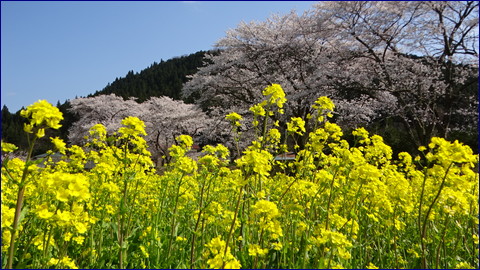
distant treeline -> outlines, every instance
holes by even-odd
[[[181,99],[181,92],[182,86],[187,80],[187,76],[196,73],[197,69],[203,65],[204,61],[205,51],[200,51],[186,56],[176,57],[166,61],[161,60],[160,63],[155,62],[149,67],[138,73],[134,73],[133,71],[129,71],[125,77],[121,78],[116,78],[110,85],[110,83],[102,90],[96,92],[88,97],[112,93],[125,99],[132,97],[136,97],[138,102],[142,102],[154,96],[167,96],[177,100]]]

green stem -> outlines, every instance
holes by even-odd
[[[261,144],[262,142],[262,149],[265,149],[265,147],[267,140],[266,135],[267,131],[268,117],[268,111],[267,111],[265,116],[264,119],[262,133],[262,139],[263,137]]]
[[[171,229],[168,247],[167,258],[167,259],[169,258],[171,253],[172,241],[174,234],[174,228],[176,221],[176,214],[178,206],[178,199],[180,191],[181,184],[183,179],[183,174],[182,177],[180,179],[177,189],[175,199],[174,211],[173,212],[171,224]]]
[[[393,225],[394,223],[393,229],[394,233],[393,237],[394,243],[394,248],[395,264],[395,268],[398,269],[398,263],[397,246],[397,240],[396,242],[397,234],[395,225],[396,221],[396,217],[397,205],[396,205],[393,212]]]
[[[442,234],[441,243],[437,246],[436,253],[436,261],[435,268],[438,269],[439,267],[439,263],[440,257],[441,247],[444,247],[445,241],[445,237],[447,229],[447,226],[449,221],[448,214],[446,214],[443,231]]]
[[[260,249],[264,248],[263,247],[263,239],[264,231],[266,230],[262,229],[259,239],[260,239]],[[255,259],[253,268],[255,269],[257,268],[258,260],[258,256],[259,258],[258,253],[256,257],[255,255]]]
[[[422,184],[422,188],[420,196],[419,205],[418,220],[417,220],[419,231],[420,236],[420,240],[422,255],[422,267],[425,268],[426,266],[426,262],[424,261],[425,255],[425,249],[422,231],[421,230],[422,226],[421,225],[421,216],[423,205],[423,199],[425,190],[425,186],[427,177],[427,172],[425,168],[424,173],[424,178]]]
[[[120,223],[118,227],[118,233],[119,247],[119,268],[122,269],[123,269],[123,239],[122,228],[123,223],[121,220]]]
[[[233,231],[237,217],[241,199],[243,194],[243,189],[244,187],[243,184],[239,191],[237,200],[234,215],[230,228],[229,233],[226,240],[226,244],[224,252],[224,256],[226,256],[228,249],[229,244]],[[224,260],[223,264],[222,269],[224,269],[226,263]]]
[[[200,209],[199,212],[193,233],[191,246],[190,255],[190,269],[193,269],[194,258],[195,248],[195,244],[197,231],[200,223],[202,213],[202,209]]]
[[[199,211],[196,222],[194,231],[193,232],[191,247],[190,254],[190,268],[193,269],[194,258],[195,248],[195,244],[197,231],[200,224],[201,217],[203,212],[203,202],[204,202],[203,198],[205,190],[205,188],[209,189],[211,181],[214,177],[213,175],[208,182],[207,186],[204,182],[201,189],[199,207]]]
[[[298,179],[296,177],[288,186],[282,194],[279,199],[277,204],[280,205],[280,201],[281,202],[283,198],[293,185]]]
[[[335,172],[335,174],[333,176],[332,181],[330,185],[330,192],[327,204],[326,215],[325,223],[326,223],[325,229],[328,230],[329,228],[329,213],[331,202],[332,197],[333,193],[334,182],[337,174],[339,170],[338,168]]]
[[[329,253],[328,262],[326,269],[330,269],[331,264],[333,255],[333,251]]]
[[[443,178],[439,189],[431,204],[430,204],[426,214],[424,218],[424,221],[422,226],[421,237],[422,257],[422,268],[426,268],[427,266],[425,252],[425,245],[424,240],[426,237],[426,227],[428,219],[429,216],[433,207],[438,199],[445,184],[448,173],[453,164],[453,162],[451,162],[447,169]],[[424,188],[425,187],[422,187],[422,192]]]
[[[29,144],[29,149],[25,163],[23,171],[21,180],[19,186],[19,190],[17,194],[17,198],[14,217],[13,226],[11,232],[11,236],[8,256],[7,269],[12,269],[13,263],[13,259],[15,255],[15,246],[16,234],[18,229],[20,216],[23,207],[25,188],[26,190],[26,179],[28,175],[28,169],[30,166],[29,162],[30,162],[33,151],[33,147],[37,138],[35,137],[30,144],[30,136],[27,137]]]
[[[119,268],[121,269],[125,268],[123,266],[124,254],[123,250],[124,236],[124,232],[125,212],[126,202],[127,198],[127,194],[128,180],[126,176],[125,175],[124,182],[123,197],[121,201],[119,222],[118,231],[119,251]]]

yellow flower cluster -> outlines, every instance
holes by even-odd
[[[291,133],[296,133],[300,135],[302,135],[305,131],[306,133],[305,126],[305,122],[302,118],[298,117],[292,117],[290,122],[287,123],[287,131]]]
[[[333,117],[333,113],[335,106],[333,102],[327,97],[325,96],[320,96],[315,102],[313,106],[312,104],[312,108],[316,110],[316,119],[318,122],[322,122],[325,120],[325,116],[330,118]]]
[[[205,258],[214,257],[207,260],[208,268],[213,269],[240,269],[241,265],[239,261],[231,254],[229,246],[225,252],[226,243],[220,236],[214,238],[208,243],[205,246],[207,249],[203,255]]]
[[[273,156],[268,152],[264,150],[259,150],[251,148],[245,151],[243,156],[239,159],[235,161],[238,167],[245,168],[245,171],[250,172],[254,172],[261,176],[267,176],[272,167],[271,163]]]
[[[263,230],[269,234],[271,239],[275,240],[284,235],[280,224],[277,218],[280,214],[278,209],[275,203],[270,201],[264,200],[259,200],[253,205],[251,214],[252,216],[252,220],[259,221],[257,223],[261,230]]]
[[[262,257],[269,253],[267,248],[263,248],[263,249],[257,244],[252,244],[254,245],[250,245],[249,249],[248,247],[248,252],[249,256],[258,256]]]
[[[78,269],[78,268],[72,260],[72,259],[67,256],[64,257],[60,259],[52,258],[51,258],[48,263],[49,266],[54,266],[58,268],[74,269]]]
[[[1,141],[2,152],[7,153],[12,152],[18,149],[18,147],[17,147],[13,144],[8,143]]]
[[[265,110],[261,104],[257,104],[253,106],[249,108],[249,110],[254,113],[255,116],[264,116],[266,115],[266,111]]]
[[[286,103],[287,99],[285,98],[285,94],[282,88],[279,84],[273,84],[267,87],[261,93],[265,96],[269,96],[269,99],[263,104],[270,105],[276,104],[276,106],[280,109],[284,107],[282,106]],[[282,112],[281,109],[280,112]]]
[[[351,253],[347,250],[353,246],[351,242],[347,238],[344,234],[334,231],[325,230],[319,227],[318,230],[314,232],[316,236],[312,236],[311,240],[314,245],[322,246],[327,248],[329,252],[334,252],[339,258],[347,260],[351,258]]]
[[[40,138],[45,135],[45,128],[50,128],[57,129],[61,127],[60,122],[63,118],[62,114],[57,107],[55,107],[49,103],[45,100],[40,100],[29,106],[25,110],[21,110],[20,115],[25,118],[29,118],[29,123],[24,124],[24,130],[28,133],[32,133],[36,130],[36,136]]]
[[[128,117],[124,119],[123,118],[122,123],[125,127],[121,127],[118,132],[124,135],[122,136],[133,136],[146,135],[144,122],[139,119],[136,117]]]
[[[225,117],[225,119],[230,121],[231,122],[236,126],[240,126],[241,125],[239,121],[242,120],[242,117],[238,114],[234,112],[233,112],[229,114]]]

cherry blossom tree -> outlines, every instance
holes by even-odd
[[[113,132],[121,126],[121,120],[128,116],[134,116],[139,118],[145,122],[147,135],[146,138],[153,159],[159,161],[163,161],[162,156],[168,161],[168,148],[175,143],[175,137],[182,134],[193,136],[196,144],[203,144],[219,142],[221,137],[225,136],[227,140],[229,135],[226,122],[219,122],[209,117],[195,105],[191,104],[186,104],[182,101],[175,101],[168,97],[153,97],[142,103],[138,103],[133,99],[123,100],[123,98],[111,94],[85,98],[78,98],[70,101],[72,107],[72,111],[79,115],[80,119],[72,125],[69,131],[69,139],[70,143],[81,144],[89,129],[96,124],[102,124],[106,126],[109,133]]]
[[[293,116],[306,116],[311,100],[319,96],[319,82],[314,78],[320,64],[332,67],[323,69],[326,74],[335,72],[332,59],[333,54],[323,45],[324,39],[313,36],[313,29],[307,26],[311,16],[307,13],[300,16],[293,12],[284,16],[274,16],[264,22],[241,23],[237,28],[227,32],[227,36],[218,42],[217,46],[222,52],[218,55],[210,55],[208,59],[212,64],[200,69],[198,73],[194,74],[191,81],[185,84],[183,91],[184,97],[194,96],[196,102],[204,108],[220,106],[229,109],[233,107],[247,107],[260,101],[263,97],[261,93],[264,88],[273,83],[281,84],[290,102],[289,107]]]
[[[416,2],[412,1],[392,2],[347,2],[322,2],[316,5],[316,18],[329,18],[332,28],[338,30],[340,39],[348,45],[355,56],[353,62],[349,61],[344,70],[350,73],[357,72],[356,76],[352,77],[344,73],[339,76],[350,79],[342,87],[349,85],[357,85],[370,92],[380,92],[391,94],[397,108],[391,111],[396,117],[400,117],[404,125],[417,145],[425,145],[432,136],[448,137],[450,130],[461,128],[475,130],[477,114],[475,109],[466,113],[465,108],[474,108],[478,106],[476,91],[472,91],[472,84],[476,82],[478,77],[478,1],[468,1]]]
[[[294,12],[282,16],[276,15],[263,22],[242,23],[217,42],[220,53],[209,56],[207,65],[199,70],[183,88],[183,97],[192,97],[203,109],[219,107],[227,111],[234,108],[240,111],[261,100],[261,91],[267,84],[278,83],[282,85],[290,102],[286,117],[305,117],[310,111],[310,103],[321,95],[328,95],[338,106],[336,121],[345,127],[353,127],[387,119],[394,119],[407,130],[412,141],[417,145],[424,145],[432,135],[448,137],[450,131],[457,129],[476,130],[478,98],[474,87],[478,77],[478,1],[444,2],[420,2],[412,1],[390,2],[354,1],[328,1],[318,3],[310,10],[299,16]]]
[[[219,143],[230,138],[228,130],[227,122],[221,119],[207,116],[197,105],[191,104],[186,104],[182,101],[175,101],[168,97],[153,97],[139,105],[142,111],[140,118],[146,123],[147,141],[158,157],[165,157],[169,162],[168,148],[175,143],[175,137],[182,134],[192,136],[196,145],[201,146],[208,144],[212,144]]]
[[[88,135],[88,131],[94,124],[101,124],[105,126],[108,131],[112,132],[118,129],[121,125],[120,120],[128,116],[139,116],[138,112],[136,109],[139,104],[132,99],[125,100],[121,97],[111,94],[109,95],[100,95],[95,97],[85,98],[77,98],[70,101],[72,112],[80,116],[80,119],[70,127],[68,138],[70,143],[79,145],[83,142],[84,136]]]

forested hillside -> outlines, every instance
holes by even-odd
[[[138,102],[142,102],[151,97],[155,97],[166,96],[176,100],[181,99],[181,93],[182,86],[187,80],[187,76],[196,73],[199,67],[203,66],[204,56],[206,52],[200,51],[186,56],[176,57],[166,61],[161,60],[160,63],[155,62],[149,67],[138,73],[134,73],[133,71],[129,71],[125,77],[115,79],[112,83],[107,85],[104,89],[88,96],[95,96],[107,94],[114,94],[123,98],[136,97]]]

